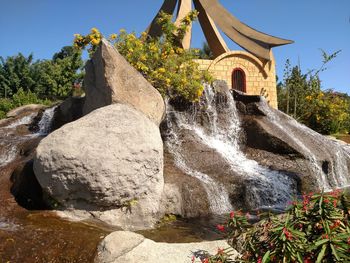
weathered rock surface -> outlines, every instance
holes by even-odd
[[[94,54],[91,60],[88,61],[85,68],[86,72],[84,82],[86,95],[86,99],[83,111],[84,115],[98,108],[115,103],[122,103],[131,105],[136,109],[142,112],[155,123],[159,125],[164,115],[165,109],[164,102],[159,92],[135,69],[131,66],[107,40],[103,39],[100,46]]]
[[[126,229],[141,229],[151,227],[159,217],[160,200],[164,185],[163,176],[163,146],[158,127],[143,114],[125,104],[114,104],[97,110],[86,116],[74,122],[65,125],[44,138],[39,145],[34,160],[34,171],[43,190],[65,207],[81,210],[87,210],[95,216],[111,224],[120,226]]]
[[[107,236],[100,244],[98,248],[98,254],[95,261],[97,263],[117,263],[121,262],[136,263],[142,262],[147,263],[161,263],[165,262],[180,263],[186,263],[191,262],[193,256],[195,256],[195,262],[200,262],[200,256],[203,256],[205,252],[213,255],[217,253],[218,248],[222,249],[228,247],[227,242],[222,240],[196,243],[159,243],[145,238],[141,235],[132,232],[116,231]],[[234,255],[231,258],[237,257],[238,253],[234,251]]]

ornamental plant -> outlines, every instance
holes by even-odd
[[[171,15],[163,13],[158,20],[158,22],[162,29],[163,35],[159,38],[151,38],[144,31],[139,38],[135,33],[128,33],[123,29],[117,34],[110,35],[109,40],[133,67],[139,71],[163,96],[176,99],[178,98],[193,102],[198,102],[204,89],[203,83],[212,81],[212,78],[208,72],[199,70],[198,65],[193,60],[199,57],[199,51],[193,49],[185,50],[181,47],[181,43],[189,26],[197,17],[197,12],[193,11],[183,18],[178,26],[173,23]],[[102,34],[94,27],[89,34],[85,36],[78,34],[75,35],[74,46],[81,49],[87,47],[90,55],[96,50],[102,38]]]
[[[237,213],[231,212],[230,217],[226,223],[218,227],[219,231],[224,231],[228,239],[229,244],[237,248],[240,252],[242,256],[236,262],[292,262],[309,263],[314,262],[318,263],[325,262],[350,262],[350,250],[349,201],[345,195],[339,191],[335,191],[331,193],[324,193],[303,195],[302,199],[293,201],[293,202],[284,215],[271,215],[262,214],[263,219],[254,225],[250,225],[241,213]]]

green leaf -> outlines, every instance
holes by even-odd
[[[267,251],[264,255],[262,261],[262,263],[266,263],[270,262],[270,251]]]
[[[322,247],[322,248],[319,254],[318,255],[316,262],[317,263],[321,263],[321,262],[324,257],[327,247],[327,246],[325,243]]]
[[[330,240],[328,239],[324,239],[317,241],[314,245],[314,247],[319,247],[319,246],[324,244],[328,242]]]
[[[335,247],[334,248],[333,244],[330,244],[331,249],[333,254],[338,261],[340,261],[340,258]]]

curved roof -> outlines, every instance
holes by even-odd
[[[228,51],[229,51],[226,44],[220,34],[216,26],[220,28],[230,39],[247,51],[261,59],[270,61],[270,48],[293,43],[293,41],[280,38],[266,34],[252,28],[241,22],[234,16],[227,11],[217,0],[165,0],[163,5],[147,30],[148,34],[152,36],[161,36],[161,28],[156,26],[156,21],[162,11],[171,15],[174,11],[177,3],[178,3],[177,22],[185,15],[181,10],[188,10],[188,8],[193,2],[195,7],[199,12],[199,21],[210,48],[216,57]],[[184,48],[189,48],[190,36],[183,44]],[[182,8],[185,4],[187,8]]]

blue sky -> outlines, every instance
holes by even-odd
[[[282,78],[285,61],[289,58],[294,66],[299,62],[304,71],[321,66],[321,49],[331,53],[338,50],[343,50],[321,75],[324,88],[332,88],[339,91],[350,93],[350,0],[250,0],[219,0],[227,9],[243,22],[263,32],[280,37],[294,40],[295,44],[274,48],[278,76]],[[0,56],[7,57],[21,52],[26,55],[33,52],[35,59],[42,59],[49,58],[63,46],[71,44],[74,33],[88,33],[92,27],[97,27],[105,35],[117,32],[122,28],[139,33],[145,29],[164,0],[102,0],[98,1],[82,0],[0,0],[0,27],[1,33]],[[200,27],[195,24],[192,45],[194,47],[201,47],[204,40]],[[228,44],[231,49],[239,49],[231,41],[226,38]]]

